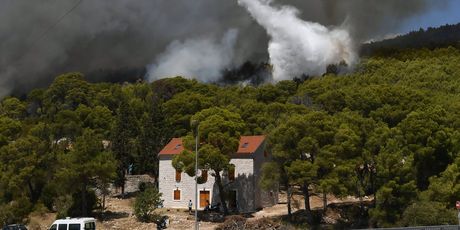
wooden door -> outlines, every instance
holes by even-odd
[[[231,192],[230,190],[228,196],[229,194],[228,200],[229,198],[228,202],[230,210],[235,210],[236,212],[237,206],[237,192],[236,190],[232,190]]]
[[[210,204],[210,191],[200,191],[200,208],[204,208],[207,204],[207,200]]]

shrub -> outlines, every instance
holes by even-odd
[[[75,192],[72,196],[73,203],[69,210],[67,210],[67,215],[65,216],[74,217],[79,217],[84,216],[82,208],[81,209],[83,200],[82,202],[81,192],[79,191],[80,192]],[[88,215],[92,213],[93,209],[95,209],[97,204],[97,197],[94,191],[92,190],[87,190],[86,193],[86,209],[84,212],[88,214]]]
[[[74,217],[79,217],[83,216],[82,211],[81,205],[82,207],[81,192],[77,191],[71,195],[67,194],[67,195],[58,196],[55,200],[54,205],[55,203],[55,208],[57,212],[57,218]],[[90,190],[91,191],[86,191],[86,199],[87,207],[86,213],[91,214],[93,209],[96,207],[97,201],[97,197],[94,191]]]
[[[154,184],[150,182],[140,182],[138,186],[138,188],[140,192],[144,192],[147,188],[152,187],[154,187]]]
[[[57,211],[55,210],[55,206],[56,196],[57,198],[59,194],[56,192],[59,191],[59,190],[55,182],[50,182],[50,183],[46,185],[43,189],[41,196],[41,200],[48,210],[50,210]]]
[[[56,210],[57,214],[56,218],[63,218],[67,217],[67,212],[70,208],[71,207],[73,202],[72,197],[71,195],[63,195],[55,198],[54,203],[54,209]]]
[[[406,208],[402,216],[400,225],[407,226],[423,226],[436,225],[457,224],[457,213],[455,210],[447,209],[444,204],[437,202],[425,201],[421,201],[413,204]]]
[[[154,212],[157,207],[161,205],[162,201],[161,200],[161,193],[159,193],[157,188],[147,186],[144,191],[139,194],[136,198],[134,205],[134,213],[135,215],[140,221],[145,222],[152,222],[159,218],[158,217]]]
[[[49,210],[42,202],[38,202],[34,207],[34,211],[32,213],[36,215],[42,216],[47,213],[49,212]]]
[[[19,199],[12,201],[7,204],[0,204],[0,224],[25,223],[29,220],[27,218],[29,213],[32,211],[33,207],[32,205],[27,198],[23,197],[20,197]]]

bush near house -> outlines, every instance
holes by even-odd
[[[161,205],[162,201],[161,200],[161,193],[159,193],[157,188],[151,186],[149,187],[148,187],[136,197],[135,203],[134,206],[134,213],[135,215],[140,221],[145,222],[153,222],[159,219],[159,215],[158,215],[154,212],[157,207]]]

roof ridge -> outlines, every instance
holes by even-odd
[[[239,154],[251,154],[255,152],[262,144],[265,140],[266,139],[266,135],[257,135],[245,136],[241,135],[240,138],[237,151],[234,153]],[[172,155],[179,154],[185,149],[182,142],[184,138],[180,137],[174,137],[169,141],[159,153],[159,155]]]

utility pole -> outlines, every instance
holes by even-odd
[[[458,211],[458,215],[457,215],[459,223],[460,226],[460,201],[456,201],[456,208]]]
[[[199,126],[197,122],[196,121],[192,122],[195,123],[196,127],[195,148],[195,230],[199,230],[198,213],[198,182],[197,184],[198,175],[197,177],[198,171],[198,143],[199,135],[198,126]]]

